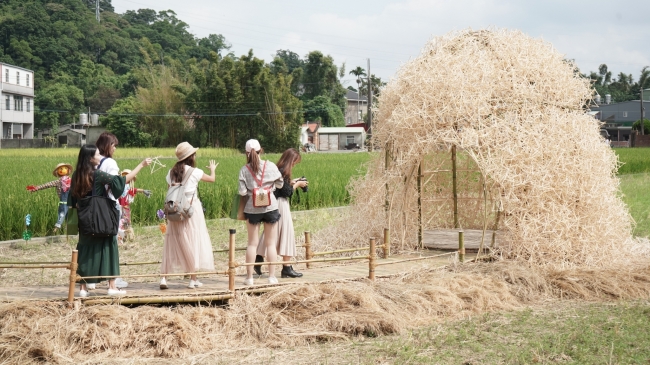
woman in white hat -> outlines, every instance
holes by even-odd
[[[200,148],[195,148],[187,142],[182,142],[177,146],[176,151],[177,162],[167,175],[166,179],[168,186],[181,183],[187,178],[184,191],[188,200],[192,202],[193,212],[192,216],[181,221],[169,221],[164,239],[163,255],[161,269],[161,274],[180,273],[188,273],[200,271],[214,271],[214,262],[211,242],[207,228],[201,202],[196,194],[199,181],[210,182],[215,182],[215,171],[217,164],[214,160],[209,160],[210,175],[206,175],[201,169],[196,168],[196,151]],[[203,286],[198,280],[196,275],[191,275],[188,287],[193,289]],[[160,289],[168,289],[168,285],[164,276],[160,283]]]
[[[238,191],[241,196],[249,196],[244,209],[244,214],[247,220],[248,244],[246,254],[246,262],[251,263],[255,261],[259,237],[259,225],[264,222],[264,244],[267,249],[267,257],[270,262],[275,262],[277,257],[276,246],[278,235],[276,224],[280,219],[280,214],[278,210],[278,202],[272,191],[283,187],[284,182],[282,175],[275,164],[269,161],[261,161],[259,155],[262,151],[260,144],[256,139],[247,140],[245,147],[247,159],[247,164],[241,168],[239,175],[239,187]],[[277,285],[278,281],[275,276],[275,269],[274,265],[269,265],[269,274],[268,283]],[[247,266],[247,276],[244,285],[253,285],[253,266]]]

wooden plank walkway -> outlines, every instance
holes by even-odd
[[[203,287],[195,289],[186,288],[189,280],[176,276],[167,279],[169,290],[159,290],[158,281],[140,282],[130,282],[127,291],[127,295],[119,298],[139,298],[189,296],[200,296],[230,294],[227,276],[218,276],[200,277]],[[303,263],[296,269],[305,275],[301,278],[280,278],[278,266],[277,270],[278,286],[300,283],[318,283],[341,280],[368,278],[368,260],[346,264],[323,266],[309,269],[305,269]],[[49,300],[62,301],[67,299],[68,285],[59,286],[32,286],[0,287],[0,302],[10,302],[30,300]],[[390,276],[419,269],[444,267],[457,259],[454,253],[422,260],[397,263],[377,266],[375,270],[375,277]],[[261,289],[275,287],[268,284],[267,267],[263,267],[263,275],[259,278],[255,274],[255,285],[246,287],[243,283],[246,275],[237,275],[235,283],[237,291],[247,291],[251,289]],[[376,263],[393,262],[418,257],[439,255],[448,252],[435,250],[423,251],[392,256],[387,259],[378,259]],[[83,301],[110,298],[116,298],[106,296],[107,286],[105,282],[97,285],[97,290],[90,291],[90,295],[86,298],[78,298],[78,284],[75,293],[75,299]],[[475,255],[468,254],[465,260],[470,261]]]

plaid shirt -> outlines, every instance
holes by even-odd
[[[239,187],[238,194],[244,196],[245,194],[249,198],[244,209],[244,213],[255,214],[260,214],[272,211],[278,209],[277,198],[271,193],[271,205],[264,207],[254,207],[252,200],[252,189],[259,187],[255,179],[251,174],[247,166],[243,166],[240,171],[239,176]],[[269,161],[262,160],[260,163],[260,170],[257,175],[257,179],[262,178],[261,173],[264,168],[264,165],[266,165],[262,182],[262,187],[271,187],[273,192],[277,188],[282,188],[284,181],[276,165]]]
[[[62,183],[61,179],[58,179],[41,185],[39,185],[34,188],[34,191],[44,190],[45,189],[52,188],[52,187],[56,188],[56,192],[60,199],[62,193],[68,191],[69,189],[69,184],[65,189]]]

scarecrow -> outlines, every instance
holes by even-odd
[[[139,189],[135,188],[135,183],[136,179],[134,178],[131,184],[127,183],[123,195],[119,198],[119,202],[121,209],[121,215],[118,234],[118,243],[121,244],[125,239],[132,240],[134,239],[134,233],[132,228],[130,207],[137,193],[143,193],[148,199],[151,195],[151,190]],[[121,173],[122,177],[127,175],[132,171],[129,169],[124,169]]]
[[[49,188],[55,187],[59,198],[58,213],[58,218],[54,230],[55,233],[60,229],[66,216],[68,210],[67,203],[68,195],[70,191],[70,184],[71,180],[70,176],[72,172],[72,165],[64,163],[59,163],[53,171],[53,175],[58,179],[41,185],[36,186],[30,185],[26,187],[28,191],[33,192]]]

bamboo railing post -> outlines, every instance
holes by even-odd
[[[491,250],[495,249],[494,248],[495,243],[496,239],[496,233],[498,229],[501,212],[501,206],[499,203],[497,209],[497,213],[495,221],[495,226],[493,231],[492,236],[490,247]]]
[[[452,156],[452,183],[453,205],[454,228],[459,228],[458,209],[457,181],[457,158],[456,147],[457,146],[453,145],[451,150]]]
[[[229,290],[234,292],[235,288],[235,273],[236,269],[235,264],[235,239],[236,229],[230,229],[229,252],[229,267],[228,271],[229,281]]]
[[[390,232],[388,228],[384,228],[384,242],[383,247],[384,259],[387,259],[390,255]]]
[[[464,262],[465,254],[464,235],[464,232],[462,231],[457,232],[459,233],[458,239],[459,241],[459,260],[461,263]]]
[[[369,260],[369,279],[372,281],[376,280],[375,279],[375,271],[376,249],[375,238],[373,237],[374,238],[370,238]]]
[[[389,167],[390,155],[390,143],[386,143],[385,148],[385,165],[384,167],[386,175]],[[385,212],[387,213],[389,210],[389,186],[387,181],[385,184]]]
[[[420,161],[418,168],[417,184],[418,200],[417,198],[418,210],[418,247],[423,249],[423,238],[422,215],[422,167],[423,161]]]
[[[77,273],[76,273],[78,265],[77,260],[78,262],[78,251],[73,249],[69,269],[70,269],[69,286],[68,299],[68,303],[71,307],[74,302],[74,295],[75,287],[77,279]]]
[[[311,260],[313,257],[311,249],[310,234],[309,230],[304,232],[305,238],[305,249],[306,251],[305,256],[306,260]],[[306,267],[308,270],[311,266],[309,262],[306,263]]]

